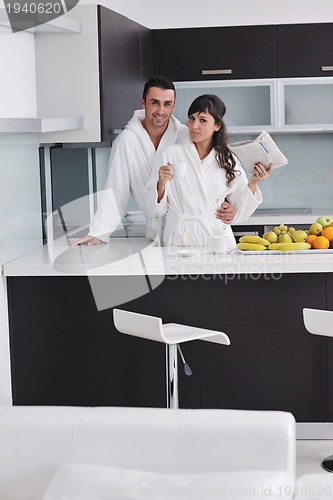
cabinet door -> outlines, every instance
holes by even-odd
[[[243,80],[180,82],[175,84],[177,96],[174,114],[182,123],[187,123],[187,112],[190,104],[198,95],[205,94],[214,94],[219,96],[225,104],[227,110],[224,119],[226,125],[229,133],[260,133],[263,129],[267,131],[276,131],[277,127],[276,96],[276,79],[241,79]]]
[[[54,277],[19,277],[9,278],[9,299],[10,337],[13,401],[14,405],[70,405],[93,406],[97,404],[96,382],[94,357],[93,300],[87,277]]]
[[[158,73],[168,76],[175,81],[250,78],[274,78],[276,74],[275,26],[243,26],[239,27],[168,29],[155,31],[157,67]]]
[[[228,347],[200,342],[201,408],[229,408],[291,411],[298,421],[327,421],[327,382],[326,339],[308,334],[303,324],[303,307],[326,308],[325,274],[289,274],[277,275],[238,275],[214,276],[214,279],[199,279],[199,325],[223,331],[229,335],[232,344]]]
[[[133,21],[102,6],[98,6],[99,11],[99,39],[100,61],[100,86],[101,108],[101,131],[102,141],[107,141],[111,139],[114,133],[118,133],[126,124],[133,114],[134,110],[141,107],[140,102],[144,82],[151,74],[147,75],[152,66],[152,52],[149,48],[150,42],[150,30],[146,29]]]
[[[318,132],[333,131],[333,77],[327,77],[325,78],[291,78],[279,79],[278,83],[278,87],[280,99],[279,115],[279,129],[285,131],[309,131]]]
[[[318,24],[309,24],[277,25],[277,69],[279,77],[333,76],[333,54],[332,50],[333,40],[333,23],[322,23]]]

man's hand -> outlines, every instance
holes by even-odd
[[[216,210],[216,212],[215,217],[220,220],[224,223],[227,224],[231,224],[236,214],[236,208],[230,203],[226,201],[224,201],[219,209]]]
[[[105,243],[105,242],[95,237],[88,235],[75,240],[69,243],[69,246],[75,246],[83,244],[87,244],[87,246],[90,246],[97,245]]]

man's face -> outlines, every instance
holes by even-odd
[[[175,104],[175,95],[173,89],[164,89],[157,87],[151,87],[148,91],[145,102],[142,98],[142,106],[145,110],[145,120],[152,126],[157,128],[161,128],[166,127],[173,111]]]

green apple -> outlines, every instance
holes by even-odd
[[[269,231],[265,233],[264,234],[262,237],[267,240],[271,243],[273,243],[277,242],[278,238],[277,234],[273,231]]]
[[[322,228],[324,229],[324,228],[329,226],[333,220],[331,217],[327,216],[322,216],[318,218],[316,222],[317,223],[321,224]]]
[[[293,241],[291,237],[288,233],[283,233],[278,236],[278,242],[281,243],[292,243]]]
[[[311,225],[309,229],[310,229],[310,234],[319,235],[320,235],[323,230],[323,226],[320,223],[316,222]]]
[[[306,232],[302,230],[294,230],[291,235],[293,242],[305,242],[308,236]]]

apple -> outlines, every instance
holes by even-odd
[[[292,243],[293,241],[291,237],[288,233],[283,233],[278,236],[278,242],[281,243]]]
[[[310,234],[313,234],[318,235],[322,233],[323,227],[320,223],[316,222],[317,223],[313,223],[310,227]]]
[[[331,217],[327,216],[322,216],[318,218],[316,222],[317,223],[321,224],[322,228],[328,227],[333,221]]]
[[[269,231],[265,233],[264,234],[262,237],[267,240],[271,243],[273,243],[277,242],[278,238],[277,234],[273,231]]]
[[[306,232],[302,230],[294,230],[291,235],[293,242],[305,242],[308,236]]]

